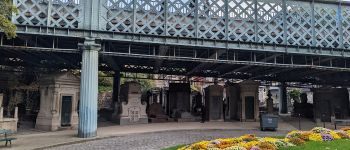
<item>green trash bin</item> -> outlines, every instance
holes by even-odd
[[[278,127],[278,117],[277,115],[269,114],[261,114],[260,117],[260,127],[261,131],[270,130],[276,131]]]

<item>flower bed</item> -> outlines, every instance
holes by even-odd
[[[341,139],[350,139],[350,128],[344,128],[340,130],[332,130],[320,127],[316,127],[309,131],[291,131],[283,138],[261,137],[257,137],[253,135],[244,135],[240,137],[233,138],[217,139],[209,141],[200,141],[180,148],[177,150],[276,150],[280,149],[284,147],[289,147],[301,145],[309,141],[331,141]]]

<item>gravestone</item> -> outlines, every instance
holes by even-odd
[[[184,112],[190,112],[190,91],[191,93],[190,84],[188,83],[169,83],[169,99],[168,108],[169,112],[168,112],[171,117],[176,118],[181,117],[181,115],[180,114]]]
[[[135,82],[127,82],[121,86],[120,100],[121,104],[119,109],[117,109],[121,111],[118,114],[116,122],[117,121],[120,125],[139,124],[148,123],[148,118],[146,112],[146,104],[142,103],[141,100],[141,86],[139,83]]]
[[[349,118],[349,94],[347,89],[345,88],[328,88],[324,88],[314,89],[312,90],[314,94],[313,95],[314,113],[314,117],[315,121],[319,123],[321,120],[327,122],[331,122],[332,118],[341,119],[345,119]]]
[[[206,117],[205,117],[207,121],[223,121],[223,87],[219,85],[212,85],[205,88],[205,111]]]
[[[168,116],[166,115],[165,114],[161,104],[159,103],[154,103],[149,106],[148,115],[150,122],[155,123],[167,122],[168,120]]]

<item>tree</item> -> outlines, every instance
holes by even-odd
[[[294,89],[293,90],[289,92],[290,98],[294,100],[295,101],[300,102],[300,99],[299,101],[301,93],[300,90]]]
[[[103,72],[98,72],[98,91],[101,92],[108,92],[113,90],[113,77],[107,77],[106,78],[107,74]]]
[[[0,31],[3,31],[8,39],[15,38],[16,36],[16,26],[12,23],[10,17],[11,19],[12,14],[17,12],[17,8],[14,6],[12,4],[11,0],[0,0]]]

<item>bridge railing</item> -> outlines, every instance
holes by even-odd
[[[338,3],[289,0],[14,0],[14,4],[18,7],[19,13],[12,18],[14,23],[21,25],[76,29],[104,31],[118,33],[126,33],[176,37],[234,41],[241,42],[250,42],[268,44],[279,44],[297,46],[346,49],[350,48],[350,5],[338,2]]]

